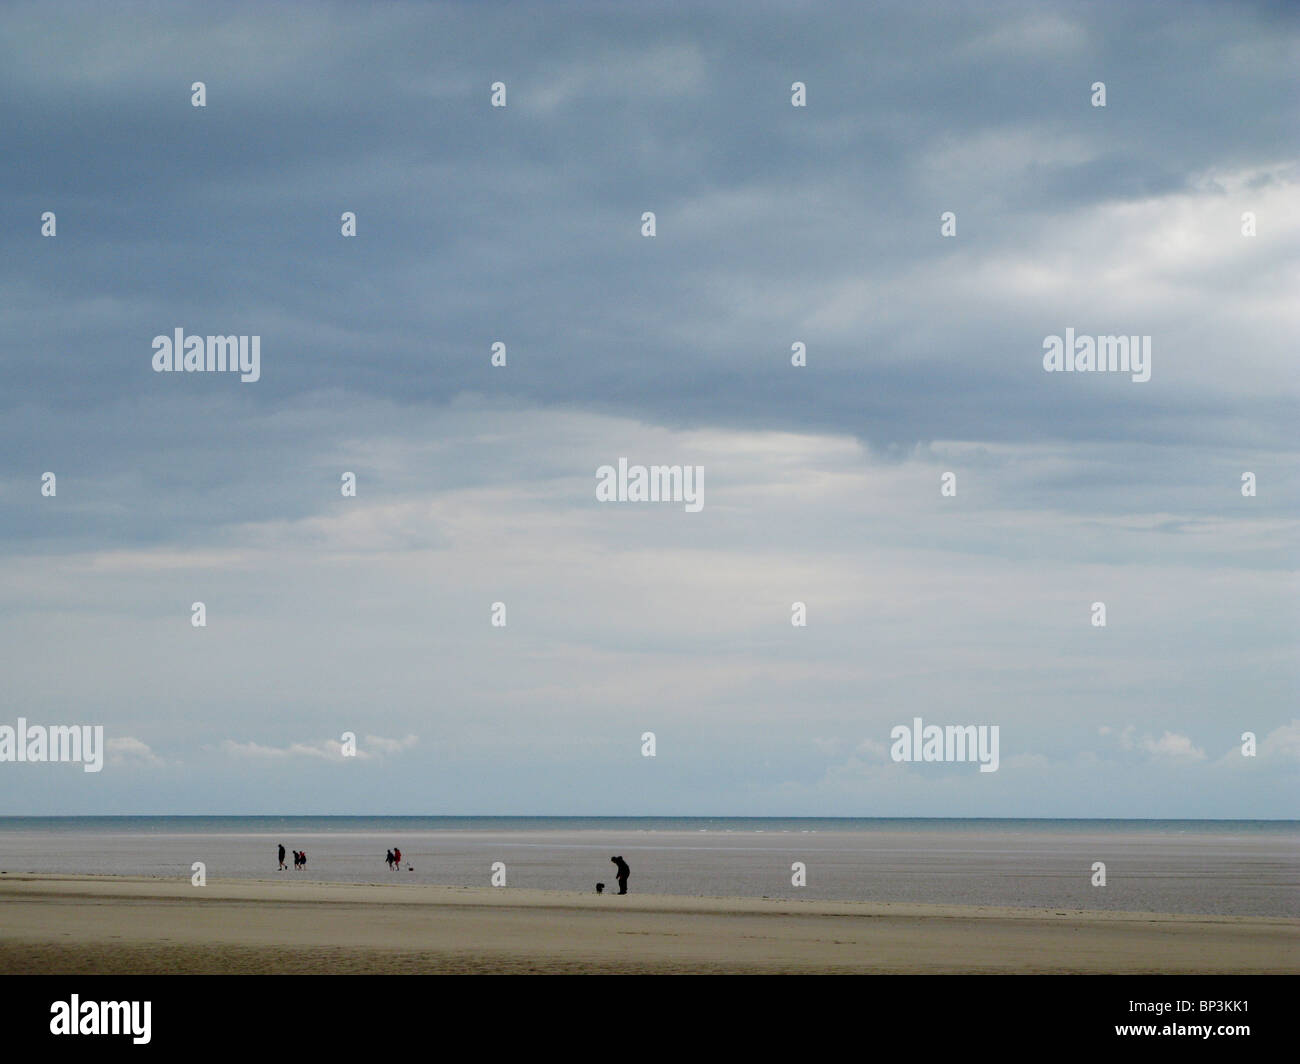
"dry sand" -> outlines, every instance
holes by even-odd
[[[940,973],[1271,973],[1300,971],[1300,919],[1171,915],[902,904],[633,895],[621,896],[513,889],[319,883],[287,873],[281,880],[213,880],[200,889],[184,881],[127,877],[0,875],[0,973],[172,973],[785,972]]]

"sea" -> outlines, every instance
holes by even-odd
[[[698,896],[729,896],[1290,917],[1300,916],[1300,821],[1174,820],[643,817],[99,816],[0,818],[0,873],[71,873],[190,879],[194,862],[203,862],[208,878],[263,879],[285,878],[352,883],[412,883],[489,887],[495,864],[504,865],[505,887],[593,891],[599,881],[614,890],[613,854],[630,865],[630,892]],[[277,845],[308,854],[304,871],[278,871]],[[393,846],[402,850],[401,870],[389,870],[384,857]]]

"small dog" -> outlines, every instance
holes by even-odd
[[[596,885],[596,891],[598,894],[602,894],[604,890],[605,884],[602,882],[598,882]]]

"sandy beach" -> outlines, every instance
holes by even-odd
[[[197,888],[184,881],[128,877],[0,875],[0,972],[17,974],[210,973],[817,973],[1279,973],[1300,971],[1300,919],[897,904],[637,895],[619,896],[504,888],[322,883],[303,879],[214,881]]]

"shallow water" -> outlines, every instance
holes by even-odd
[[[107,817],[103,818],[0,818],[0,871],[190,877],[192,861],[204,861],[209,878],[290,876],[341,882],[410,882],[488,886],[494,861],[506,864],[508,887],[592,890],[598,880],[614,887],[612,854],[629,861],[632,892],[933,903],[1300,917],[1300,823],[1271,821],[777,820],[730,818],[410,818]],[[306,872],[277,872],[275,850],[279,843],[308,853]],[[394,844],[403,851],[403,871],[389,872],[383,855]],[[798,860],[807,866],[807,887],[791,886],[791,865]],[[1092,864],[1105,862],[1107,886],[1091,886]]]

